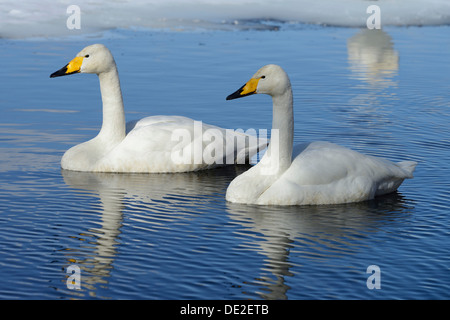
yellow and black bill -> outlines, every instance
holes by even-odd
[[[50,79],[51,78],[68,75],[81,72],[80,71],[83,60],[83,57],[77,57],[72,60],[66,65],[62,68],[55,72],[50,75]]]
[[[254,94],[256,93],[257,87],[259,81],[259,77],[258,79],[252,78],[244,85],[236,91],[228,96],[227,96],[226,100],[230,100],[243,97]]]

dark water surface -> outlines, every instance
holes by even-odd
[[[450,299],[449,227],[450,101],[450,27],[396,28],[374,31],[347,28],[300,27],[279,31],[136,32],[123,30],[72,40],[42,40],[24,41],[0,39],[0,111],[0,299],[430,299]],[[84,46],[98,41],[111,48],[118,65],[128,120],[155,114],[179,114],[231,129],[271,129],[271,102],[268,96],[255,96],[227,102],[224,98],[246,82],[260,66],[270,63],[281,64],[291,77],[295,102],[295,141],[326,140],[396,161],[409,160],[419,161],[414,179],[405,181],[397,193],[364,203],[327,206],[265,207],[229,204],[224,199],[229,181],[248,167],[233,167],[196,173],[151,175],[141,174],[96,174],[61,171],[59,161],[65,150],[94,136],[101,125],[101,103],[97,77],[85,74],[49,80],[49,74],[65,65]],[[74,265],[81,269],[81,290],[70,290],[66,284],[68,267]],[[369,289],[367,268],[373,264],[380,268],[381,289]]]

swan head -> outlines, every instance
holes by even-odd
[[[258,70],[248,82],[236,91],[228,96],[225,100],[230,100],[243,97],[254,94],[267,94],[272,96],[276,96],[284,94],[288,90],[290,90],[291,86],[289,78],[287,74],[279,65],[270,64],[265,66]]]
[[[111,69],[115,67],[115,62],[113,57],[111,53],[108,48],[101,44],[94,44],[86,47],[77,54],[75,58],[70,61],[67,65],[55,72],[50,75],[51,78],[55,77],[68,75],[78,73],[93,73],[98,74],[110,71]]]

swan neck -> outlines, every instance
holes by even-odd
[[[272,96],[273,104],[273,116],[272,125],[271,140],[266,154],[269,158],[270,165],[276,173],[281,174],[290,167],[292,160],[293,140],[294,130],[293,101],[292,92],[289,87],[282,95]]]
[[[111,142],[117,142],[123,140],[125,136],[125,118],[123,101],[117,68],[115,66],[106,72],[103,72],[98,75],[100,83],[101,94],[103,106],[103,120],[102,127],[99,134],[100,137],[106,137]]]

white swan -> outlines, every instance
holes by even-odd
[[[263,67],[241,88],[227,97],[227,101],[256,93],[264,93],[272,96],[273,104],[273,117],[271,142],[265,154],[259,163],[233,180],[228,187],[226,194],[227,201],[238,203],[269,205],[302,205],[333,204],[363,201],[371,199],[378,195],[394,192],[406,178],[412,178],[416,162],[410,161],[395,163],[379,158],[364,155],[346,148],[327,142],[314,142],[301,144],[293,147],[293,99],[290,81],[284,70],[276,65],[268,65]]]
[[[77,73],[95,73],[99,77],[103,109],[103,121],[101,129],[96,137],[88,141],[75,146],[66,151],[61,160],[61,167],[68,170],[98,172],[133,172],[140,173],[185,172],[211,168],[228,164],[243,163],[267,145],[267,140],[259,139],[237,132],[202,123],[182,116],[150,116],[137,121],[126,123],[118,72],[113,56],[105,46],[100,44],[95,44],[85,48],[71,61],[64,67],[50,75],[51,78]],[[242,143],[235,143],[236,139],[247,139],[247,147]]]

